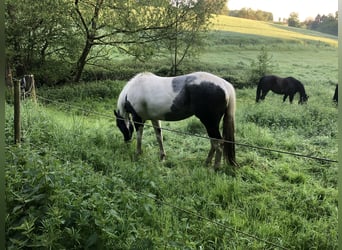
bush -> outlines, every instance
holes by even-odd
[[[96,100],[109,98],[110,99],[117,98],[119,94],[124,83],[117,81],[106,80],[106,81],[91,82],[62,86],[64,87],[48,88],[40,88],[39,95],[50,100],[59,101],[66,101],[70,102],[79,101],[83,101],[89,99],[94,99]]]
[[[250,74],[248,82],[250,83],[249,85],[250,87],[254,87],[256,82],[257,83],[258,83],[260,78],[270,73],[273,66],[271,61],[272,57],[268,52],[264,45],[257,57],[257,61],[252,61],[250,68]]]
[[[61,63],[60,61],[54,61],[50,60],[41,65],[38,66],[31,71],[34,72],[36,87],[38,87],[44,85],[48,86],[52,86],[62,82],[65,82],[67,78],[68,78],[70,74],[70,70],[69,65],[65,63]]]

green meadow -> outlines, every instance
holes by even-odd
[[[148,121],[144,131],[142,156],[135,155],[135,140],[127,144],[116,127],[113,113],[118,95],[127,80],[101,80],[57,87],[43,87],[38,90],[38,105],[28,100],[22,102],[23,141],[20,146],[13,145],[13,107],[10,101],[6,108],[6,200],[7,204],[6,235],[8,249],[261,249],[337,249],[337,127],[337,106],[332,100],[337,77],[337,38],[318,33],[260,22],[220,16],[216,19],[200,54],[184,66],[185,72],[204,70],[229,79],[236,88],[237,101],[236,118],[236,154],[240,168],[233,172],[225,163],[217,172],[205,166],[204,162],[210,146],[203,126],[195,117],[178,122],[162,122],[167,159],[164,163],[158,160],[158,148],[153,129]],[[269,93],[264,102],[255,104],[256,83],[249,81],[253,64],[264,47],[267,51],[271,62],[270,73],[298,78],[304,85],[309,98],[307,105],[298,105],[298,94],[292,104],[282,102],[282,96]],[[136,64],[131,69],[138,72],[144,70],[156,71],[166,62],[158,58],[144,65]],[[117,62],[117,67],[129,68],[129,60]]]

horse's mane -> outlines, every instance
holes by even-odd
[[[298,80],[296,80],[297,86],[298,84],[299,91],[301,95],[306,95],[305,89],[303,84]]]
[[[293,77],[289,77],[286,79],[289,79],[295,83],[298,88],[298,92],[299,90],[301,97],[302,95],[306,95],[306,94],[304,86],[300,81]]]
[[[130,80],[124,87],[120,94],[118,98],[117,105],[117,109],[119,113],[121,116],[125,116],[127,115],[126,112],[125,107],[124,109],[126,98],[127,98],[127,94],[129,86],[129,85]],[[133,80],[132,78],[131,82]]]

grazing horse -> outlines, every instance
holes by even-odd
[[[211,146],[206,161],[206,165],[210,164],[215,153],[215,159],[214,166],[216,170],[219,167],[223,150],[225,160],[233,166],[237,166],[235,155],[235,105],[236,97],[234,87],[228,82],[212,74],[204,72],[195,72],[195,73],[173,77],[163,77],[157,76],[151,73],[140,73],[130,80],[124,87],[119,96],[117,104],[117,110],[114,110],[117,126],[123,134],[125,142],[132,138],[133,128],[131,117],[137,134],[137,153],[142,154],[141,145],[144,124],[146,120],[151,120],[154,128],[160,151],[160,159],[164,160],[166,155],[164,151],[162,133],[160,125],[160,120],[169,121],[177,121],[185,119],[194,115],[203,123],[210,138]],[[223,116],[223,139],[218,127]]]
[[[333,97],[333,101],[337,103],[338,103],[338,84],[336,84],[335,91]]]
[[[292,103],[295,94],[299,91],[300,97],[298,104],[306,103],[309,97],[306,93],[303,84],[298,80],[292,77],[283,78],[276,76],[272,75],[262,76],[259,82],[257,87],[256,96],[256,102],[259,102],[259,100],[264,100],[269,90],[272,90],[275,94],[284,94],[283,101],[284,103],[286,99],[289,95],[289,102]]]

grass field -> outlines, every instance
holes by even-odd
[[[337,163],[322,159],[337,160],[337,106],[331,101],[337,78],[337,49],[328,36],[321,36],[321,43],[307,37],[319,37],[319,33],[310,34],[301,29],[296,36],[284,28],[263,23],[241,20],[240,27],[222,31],[212,31],[202,53],[194,64],[194,70],[208,70],[222,76],[233,76],[244,81],[248,79],[251,63],[265,45],[272,58],[272,72],[284,76],[291,75],[301,79],[310,97],[307,105],[297,105],[298,95],[292,105],[282,102],[282,96],[269,94],[264,102],[255,105],[255,88],[237,88],[236,139],[239,144],[236,146],[237,160],[242,167],[233,174],[225,164],[217,173],[203,165],[209,148],[209,140],[181,133],[206,135],[202,125],[194,118],[174,123],[165,121],[161,126],[180,132],[164,131],[164,138],[167,160],[163,162],[158,161],[158,151],[153,129],[147,125],[144,132],[142,157],[135,157],[135,141],[125,145],[121,134],[115,126],[113,115],[117,97],[125,81],[100,81],[56,88],[43,88],[38,90],[39,106],[27,101],[22,104],[23,142],[20,147],[11,145],[13,133],[11,124],[13,115],[12,106],[6,105],[6,195],[8,214],[6,235],[8,249],[32,248],[51,249],[337,249]],[[284,37],[278,37],[279,33],[267,31],[265,25],[273,29],[284,29]],[[299,156],[261,149],[255,147],[267,148],[303,155]],[[264,29],[267,35],[258,36],[260,29]],[[318,157],[322,160],[310,159],[302,156]],[[241,31],[250,29],[249,34]]]
[[[290,27],[283,25],[275,24],[267,22],[256,22],[253,20],[246,19],[219,15],[213,19],[212,24],[212,29],[217,30],[234,32],[242,34],[254,35],[289,40],[294,40],[303,44],[310,41],[322,42],[337,47],[338,43],[336,37],[331,35],[316,32],[299,28]]]

